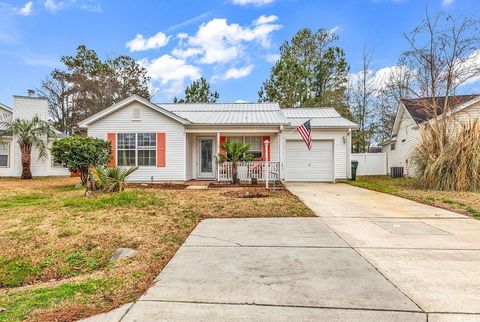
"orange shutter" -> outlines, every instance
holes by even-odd
[[[108,166],[112,167],[116,165],[116,151],[117,147],[116,142],[116,133],[107,133],[107,140],[111,143],[112,149],[112,157],[109,162],[108,165]]]
[[[271,143],[270,136],[263,136],[262,139],[262,161],[267,161],[266,157],[267,155],[266,151],[265,150],[265,145],[264,143],[267,139],[270,143],[268,149],[268,161],[271,161],[270,155],[271,149]]]
[[[157,167],[165,167],[166,165],[166,134],[164,133],[157,133],[156,137],[157,149]]]
[[[224,144],[226,140],[226,136],[220,136],[220,154],[224,155],[225,153],[225,152],[222,148],[222,147]]]

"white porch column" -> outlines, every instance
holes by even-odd
[[[220,132],[217,132],[217,137],[216,148],[217,152],[215,158],[216,161],[218,161],[218,159],[220,152]],[[219,181],[220,175],[220,168],[218,163],[216,163],[217,175],[217,181]]]
[[[277,135],[278,147],[278,159],[279,165],[278,172],[279,170],[279,175],[278,177],[279,181],[282,181],[283,169],[283,156],[282,145],[283,147],[282,141],[282,137],[283,125],[281,125],[279,131]]]

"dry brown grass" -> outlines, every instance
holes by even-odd
[[[4,318],[15,320],[27,319],[40,320],[71,320],[101,312],[135,299],[150,286],[154,278],[165,265],[198,222],[203,218],[224,217],[313,216],[312,212],[294,196],[285,191],[271,194],[264,198],[237,198],[235,193],[224,195],[226,189],[196,190],[148,189],[131,188],[118,195],[104,195],[93,198],[83,198],[83,190],[72,189],[78,178],[47,178],[28,181],[13,179],[0,179],[0,238],[2,246],[0,250],[0,286],[9,288],[0,292],[0,307],[6,307],[7,311],[0,314],[0,322]],[[112,264],[109,259],[117,247],[130,247],[138,250],[138,256]],[[44,289],[51,290],[52,303],[38,300],[34,302],[25,299],[35,299],[35,295]],[[228,192],[243,188],[228,188]]]

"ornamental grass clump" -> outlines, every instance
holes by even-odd
[[[447,131],[436,123],[427,125],[421,132],[421,141],[414,153],[413,159],[418,175],[418,181],[421,187],[425,189],[462,191],[480,191],[480,120],[476,119],[467,123],[461,123],[456,130]]]

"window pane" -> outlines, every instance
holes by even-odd
[[[249,137],[245,137],[245,143],[249,144],[250,146],[250,150],[255,151],[261,151],[262,149],[262,138],[257,136],[251,136]]]
[[[118,150],[118,165],[121,166],[135,166],[135,150]]]
[[[0,167],[7,167],[8,165],[8,155],[0,155]]]
[[[243,137],[239,136],[228,136],[226,140],[230,142],[243,142]]]
[[[135,133],[119,133],[118,136],[118,149],[135,149]]]
[[[262,151],[250,151],[250,152],[252,156],[252,158],[258,159],[262,158]]]
[[[7,144],[1,144],[0,142],[0,167],[7,167],[8,165],[8,161],[9,145]]]
[[[137,135],[138,143],[138,148],[155,148],[156,146],[156,134],[154,133],[140,133]]]
[[[155,166],[156,164],[156,150],[138,150],[138,166]]]

